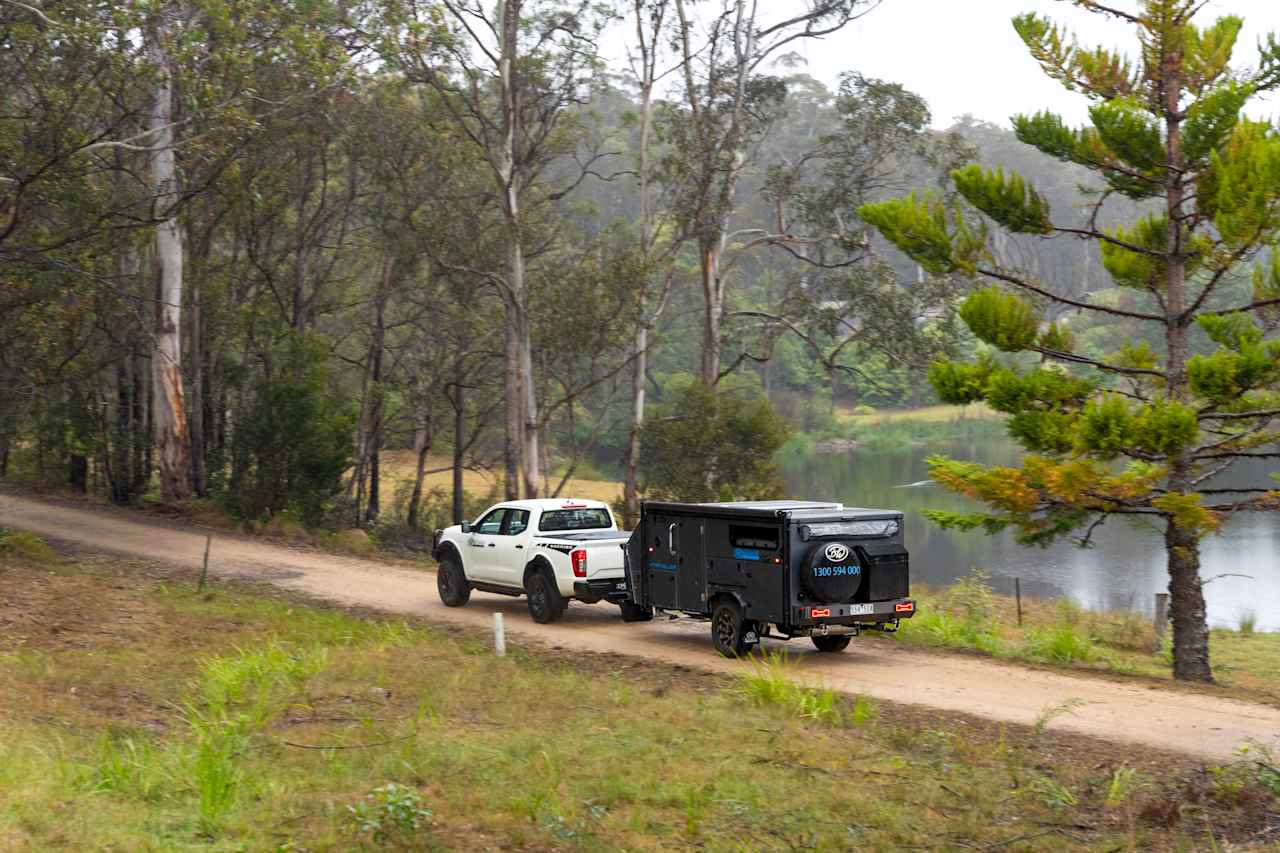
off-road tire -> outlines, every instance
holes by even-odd
[[[711,621],[711,631],[714,647],[721,655],[731,658],[744,657],[750,650],[753,645],[745,642],[744,638],[749,628],[736,601],[732,599],[726,599],[719,602],[713,610]]]
[[[619,604],[623,621],[629,623],[650,621],[653,617],[653,612],[652,608],[642,606],[630,601],[624,601]]]
[[[439,562],[437,573],[437,586],[440,599],[447,607],[459,607],[468,603],[471,592],[471,588],[465,577],[464,571],[456,556],[452,555],[445,555]]]
[[[529,612],[534,621],[541,624],[551,623],[563,616],[568,604],[567,600],[562,596],[546,570],[541,569],[530,572],[526,580],[525,588]]]
[[[849,645],[852,639],[851,635],[829,635],[823,636],[815,635],[811,636],[811,640],[818,651],[826,653],[836,653],[844,651]]]

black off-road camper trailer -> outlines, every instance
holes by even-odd
[[[640,522],[626,547],[626,566],[630,603],[623,607],[624,618],[634,621],[650,618],[655,611],[685,614],[710,619],[714,647],[726,656],[742,656],[765,635],[787,639],[808,635],[820,651],[841,652],[862,628],[893,629],[916,610],[909,596],[908,554],[903,541],[903,515],[898,511],[844,507],[840,504],[800,501],[701,503],[642,502]]]

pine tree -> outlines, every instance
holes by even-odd
[[[929,514],[943,526],[992,532],[1012,527],[1021,542],[1042,544],[1083,530],[1082,543],[1111,515],[1139,516],[1163,527],[1171,598],[1175,678],[1211,682],[1199,543],[1238,511],[1280,511],[1280,486],[1217,490],[1205,484],[1242,459],[1280,459],[1280,251],[1280,133],[1274,125],[1241,115],[1252,97],[1280,86],[1280,43],[1268,36],[1253,70],[1235,71],[1229,65],[1242,20],[1230,15],[1201,28],[1192,20],[1204,4],[1198,0],[1145,0],[1134,13],[1086,0],[1073,4],[1128,24],[1139,36],[1137,60],[1107,50],[1083,48],[1062,28],[1033,13],[1015,17],[1013,26],[1045,73],[1091,99],[1090,125],[1076,130],[1048,112],[1013,117],[1018,139],[1062,161],[1083,165],[1098,174],[1102,187],[1088,195],[1085,218],[1071,226],[1056,224],[1048,203],[1020,177],[971,165],[952,174],[954,187],[968,206],[920,195],[864,206],[859,213],[901,249],[934,273],[963,272],[991,282],[966,298],[961,314],[975,336],[1003,353],[1038,353],[1040,365],[1020,368],[1014,356],[935,364],[930,377],[941,398],[957,404],[981,400],[1009,416],[1009,432],[1029,451],[1019,468],[990,467],[938,457],[929,460],[938,483],[985,503],[985,512]],[[987,244],[990,221],[1013,233],[1094,240],[1121,298],[1064,298],[1030,274],[1003,266]],[[1134,341],[1117,353],[1100,353],[1075,342],[1070,326],[1090,319],[1131,324]],[[1108,199],[1135,199],[1148,213],[1127,227],[1103,228]],[[1046,311],[1076,310],[1070,322],[1045,323]]]

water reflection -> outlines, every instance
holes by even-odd
[[[942,530],[919,515],[924,508],[961,510],[973,507],[969,501],[930,484],[924,458],[935,453],[992,464],[1016,464],[1021,451],[1007,438],[991,437],[899,449],[822,453],[785,463],[784,470],[793,497],[840,500],[849,505],[898,508],[907,513],[907,536],[912,555],[913,579],[939,585],[950,583],[976,566],[992,573],[994,586],[1012,592],[1013,577],[1021,577],[1024,593],[1049,597],[1067,594],[1090,608],[1130,608],[1151,612],[1154,593],[1168,587],[1160,529],[1145,520],[1113,517],[1094,534],[1094,547],[1085,550],[1065,542],[1044,549],[1019,546],[1008,533],[991,536]],[[1203,577],[1213,580],[1205,587],[1211,625],[1235,627],[1244,611],[1255,612],[1260,630],[1280,630],[1280,513],[1241,513],[1203,543]],[[1268,485],[1269,465],[1239,466],[1214,486]]]

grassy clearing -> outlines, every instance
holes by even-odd
[[[1158,652],[1153,626],[1149,616],[1132,611],[1088,612],[1070,599],[1043,600],[1023,598],[1023,626],[1017,624],[1015,599],[993,593],[985,573],[976,572],[941,591],[915,585],[912,591],[920,605],[918,615],[904,622],[896,637],[903,642],[934,647],[975,651],[1002,658],[1042,664],[1171,680],[1171,648],[1168,634]],[[1211,632],[1210,653],[1219,684],[1234,696],[1280,705],[1280,633],[1257,633],[1250,620],[1242,620],[1239,631],[1216,629]]]
[[[416,470],[416,458],[411,451],[387,451],[382,454],[381,469],[381,487],[385,495],[394,495],[404,483],[411,482]],[[621,495],[622,483],[613,481],[583,478],[572,478],[561,494],[609,502]],[[468,470],[463,473],[463,490],[476,495],[495,494],[495,502],[501,499],[501,478],[497,471],[492,473]],[[452,490],[452,471],[444,471],[426,475],[423,486],[426,491],[436,488]],[[428,462],[428,470],[445,467],[451,464],[451,460],[444,457],[431,457]],[[558,482],[558,478],[553,481],[553,486]]]
[[[918,712],[794,685],[785,657],[764,659],[732,681],[624,661],[518,649],[496,660],[482,640],[393,620],[367,619],[221,588],[204,594],[150,566],[106,560],[82,561],[54,573],[24,560],[5,558],[0,623],[0,849],[259,850],[436,849],[588,850],[698,848],[713,850],[898,850],[904,847],[1083,850],[1197,849],[1214,840],[1257,841],[1280,788],[1266,773],[1272,757],[1256,756],[1203,774],[1176,760],[1069,739],[1045,726],[1038,731]]]

